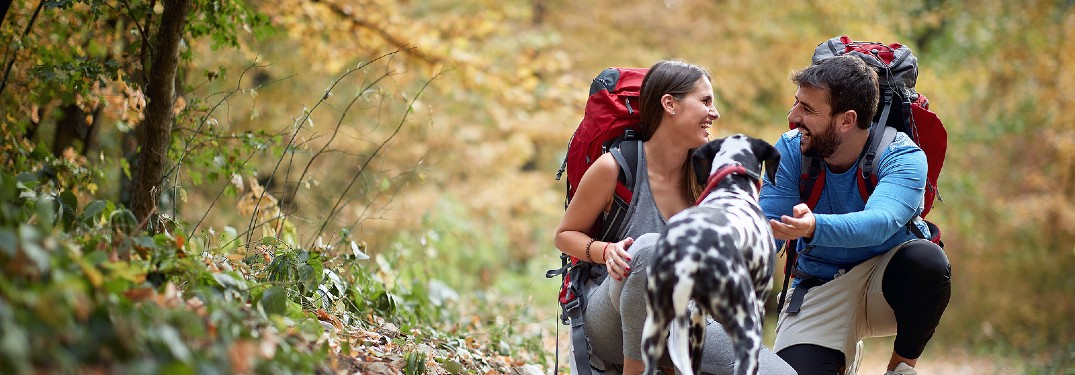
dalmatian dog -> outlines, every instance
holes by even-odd
[[[756,374],[763,341],[762,331],[764,304],[772,288],[773,265],[776,251],[771,230],[758,203],[763,163],[770,181],[774,181],[780,155],[773,145],[739,134],[727,138],[712,141],[697,149],[691,157],[699,181],[707,186],[697,205],[672,216],[658,241],[654,257],[650,265],[646,295],[647,315],[642,338],[643,359],[647,374],[654,374],[665,347],[665,338],[671,329],[669,354],[679,373],[699,373],[706,326],[705,313],[722,324],[732,341],[736,355],[735,374]]]

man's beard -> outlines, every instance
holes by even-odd
[[[804,155],[815,157],[826,158],[834,154],[842,142],[837,133],[835,127],[835,118],[833,118],[826,129],[820,133],[811,133],[809,145],[804,149],[801,150]]]

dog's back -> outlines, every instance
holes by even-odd
[[[737,357],[736,374],[755,374],[762,341],[762,323],[765,301],[772,288],[772,278],[775,249],[771,231],[757,202],[757,189],[730,179],[705,197],[703,205],[689,208],[674,216],[661,236],[649,270],[647,293],[648,318],[643,333],[643,359],[650,374],[655,368],[655,363],[662,353],[669,324],[681,333],[671,343],[671,356],[680,372],[699,373],[705,332],[704,314],[708,314],[723,325],[732,340]],[[687,368],[682,357],[689,352],[691,368]],[[690,301],[695,303],[693,311],[687,311]]]

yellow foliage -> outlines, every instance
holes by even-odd
[[[258,96],[230,98],[228,116],[219,119],[234,131],[288,129],[304,107],[311,107],[334,78],[360,63],[392,51],[413,47],[371,66],[336,90],[311,119],[318,127],[301,131],[303,150],[318,150],[329,138],[324,136],[339,121],[345,125],[332,145],[343,157],[314,166],[322,173],[301,183],[296,215],[317,222],[372,151],[389,137],[424,81],[442,72],[411,111],[401,132],[373,164],[379,172],[357,180],[353,200],[335,221],[378,247],[378,240],[418,224],[435,210],[439,198],[457,200],[489,228],[505,229],[513,258],[523,260],[554,252],[550,236],[563,210],[563,184],[553,178],[563,158],[569,136],[579,122],[591,78],[608,66],[648,67],[661,58],[683,59],[706,67],[712,72],[720,115],[715,136],[743,132],[770,139],[787,129],[786,112],[795,93],[788,74],[808,64],[815,45],[833,36],[848,35],[855,39],[907,44],[916,52],[921,68],[918,85],[949,129],[949,149],[940,184],[942,198],[929,217],[942,226],[958,287],[938,336],[979,342],[1002,336],[1014,345],[1029,345],[1032,335],[1015,335],[1014,320],[1042,324],[1075,315],[1075,306],[1053,303],[1049,309],[1031,309],[1022,297],[1039,292],[1046,296],[1071,285],[1063,268],[1075,265],[1067,250],[1075,236],[1075,130],[1064,112],[1075,107],[1075,48],[1075,16],[1062,1],[905,2],[874,0],[864,1],[790,2],[685,0],[626,4],[618,1],[429,1],[362,0],[357,2],[281,0],[258,5],[284,33],[275,40],[244,43],[240,57],[193,45],[199,67],[208,70],[258,59],[272,64],[264,72],[274,78],[298,75],[273,87],[258,88]],[[389,74],[345,115],[343,108],[367,82],[384,73]],[[1052,331],[1062,340],[1075,335],[1072,324],[1061,324]]]

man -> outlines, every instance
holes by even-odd
[[[782,154],[776,183],[766,182],[759,199],[779,245],[788,240],[798,240],[798,258],[794,288],[788,294],[787,307],[780,313],[774,350],[801,375],[855,373],[863,338],[896,335],[887,374],[917,374],[914,367],[932,335],[951,296],[950,265],[941,247],[929,241],[918,239],[909,226],[914,225],[928,238],[930,230],[918,216],[922,211],[927,165],[924,153],[904,133],[898,133],[893,143],[877,158],[877,186],[865,203],[857,188],[858,161],[866,149],[879,96],[878,75],[859,58],[839,55],[794,73],[790,79],[799,87],[788,120],[798,128],[783,134],[775,145]],[[823,159],[826,164],[824,190],[813,211],[801,202],[798,188],[803,153]]]

